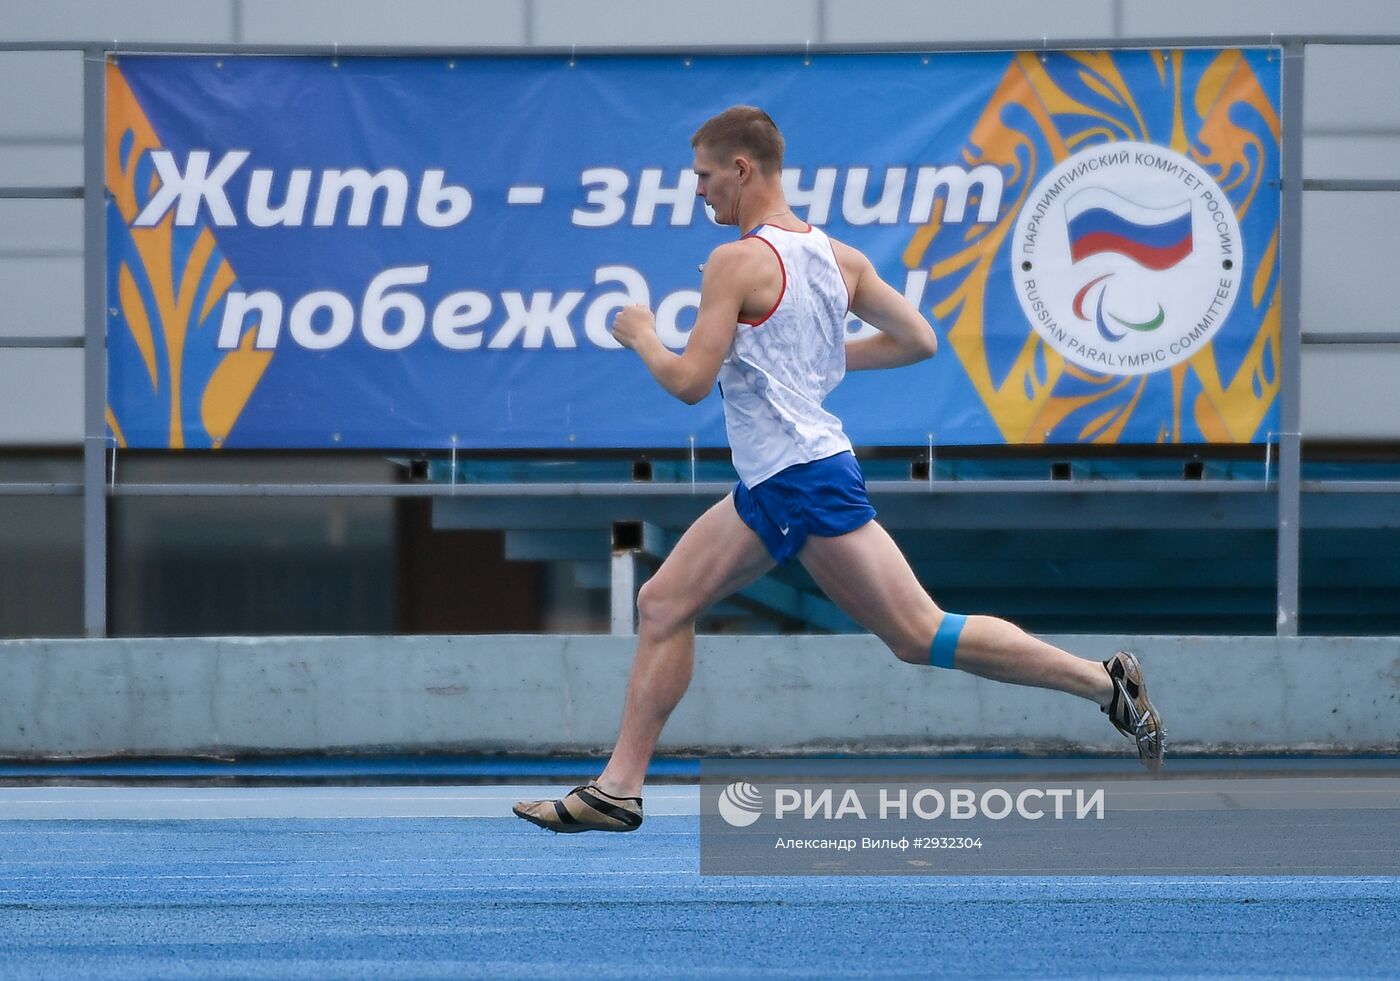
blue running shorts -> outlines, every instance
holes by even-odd
[[[804,546],[809,535],[836,537],[855,530],[876,517],[876,512],[869,502],[863,475],[852,452],[844,451],[831,457],[789,467],[749,489],[740,481],[732,492],[739,517],[760,537],[774,561],[782,563],[796,555]]]

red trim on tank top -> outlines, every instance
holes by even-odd
[[[782,283],[779,296],[773,305],[763,317],[757,320],[747,320],[743,318],[738,318],[738,322],[749,326],[758,326],[767,321],[776,312],[784,297],[786,289],[786,269],[781,256],[776,248],[771,242],[756,234],[757,228],[742,238],[754,238],[767,246],[773,253],[778,260],[782,277]]]

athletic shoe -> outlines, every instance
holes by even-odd
[[[1114,685],[1112,701],[1101,709],[1119,731],[1135,740],[1141,762],[1150,771],[1155,772],[1161,767],[1164,755],[1165,734],[1158,712],[1148,699],[1140,665],[1131,652],[1119,651],[1110,659],[1102,662]]]
[[[539,826],[558,833],[574,833],[588,831],[626,832],[636,830],[643,822],[642,799],[638,797],[616,797],[603,791],[594,784],[587,784],[573,789],[560,800],[521,801],[512,808],[515,815]]]

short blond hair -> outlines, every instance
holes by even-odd
[[[702,147],[713,156],[742,155],[751,159],[763,173],[770,174],[781,171],[785,146],[783,137],[771,117],[763,110],[753,106],[739,105],[725,110],[709,119],[696,131],[691,140],[692,149]]]

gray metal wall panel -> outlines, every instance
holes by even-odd
[[[81,337],[83,332],[83,288],[82,261],[80,257],[24,259],[0,258],[0,337],[30,336],[37,337]],[[49,405],[42,409],[44,414],[67,411],[64,407]]]
[[[20,350],[0,349],[0,445],[81,444],[83,431],[83,352],[79,350]]]
[[[1304,198],[1303,279],[1301,301],[1303,331],[1320,333],[1400,331],[1390,294],[1400,263],[1400,244],[1393,231],[1400,226],[1400,193],[1310,192]],[[1400,418],[1394,423],[1400,432]]]
[[[45,254],[58,250],[66,252],[81,251],[83,244],[83,217],[81,200],[71,199],[56,200],[46,199],[0,199],[0,256],[7,257],[27,253]]]
[[[908,41],[912,44],[1015,38],[1026,39],[1113,36],[1114,0],[1083,0],[1073,3],[1047,3],[1042,0],[1005,0],[996,4],[971,4],[947,0],[827,0],[827,40],[836,43]]]
[[[0,185],[79,185],[82,181],[82,53],[74,51],[62,52],[0,52]],[[6,11],[6,23],[0,35],[16,39],[43,39],[41,4],[26,4],[21,11]],[[3,213],[13,206],[7,205],[0,212],[0,247],[8,251],[15,246]],[[81,210],[79,206],[78,242],[81,242]]]
[[[78,188],[83,182],[82,141],[62,139],[26,144],[0,142],[0,184],[24,187],[60,185]]]
[[[0,52],[0,144],[22,138],[65,136],[80,140],[82,129],[82,92],[81,53],[73,51],[63,52]]]
[[[819,40],[817,0],[711,0],[707,4],[657,3],[650,0],[535,0],[533,43],[545,45],[675,45],[797,43]]]
[[[1306,138],[1303,144],[1303,173],[1310,178],[1391,178],[1400,173],[1400,101],[1393,97],[1400,88],[1400,48],[1358,48],[1354,46],[1315,45],[1308,48],[1308,75],[1302,109]],[[1364,248],[1384,250],[1389,238],[1363,238],[1359,244]]]
[[[1357,128],[1367,132],[1381,128],[1400,132],[1400,101],[1394,97],[1400,90],[1400,47],[1327,46],[1316,45],[1307,47],[1304,110],[1308,130],[1320,125],[1330,129]]]
[[[29,40],[160,41],[216,42],[231,40],[232,8],[230,0],[203,0],[193,3],[182,0],[146,0],[119,2],[111,0],[32,0],[20,3],[9,0],[5,18],[0,24],[0,38]]]
[[[1400,101],[1393,96],[1400,88],[1400,47],[1325,46],[1308,47],[1304,104],[1305,134],[1304,174],[1311,178],[1392,178],[1400,173]]]
[[[390,3],[379,0],[299,0],[295,4],[279,0],[243,0],[240,39],[252,43],[331,43],[376,45],[411,44],[512,45],[525,43],[525,5],[520,2],[496,2],[492,0],[400,0]]]
[[[1400,440],[1400,397],[1397,393],[1397,381],[1400,377],[1400,345],[1384,346],[1342,346],[1310,347],[1304,351],[1302,389],[1302,432],[1305,439],[1348,440]]]
[[[1227,4],[1216,0],[1177,0],[1167,3],[1156,0],[1121,0],[1123,7],[1122,21],[1125,36],[1197,35],[1291,33],[1400,33],[1400,5],[1393,0],[1347,0],[1341,3],[1326,3],[1315,0],[1231,0]]]
[[[1304,155],[1304,174],[1307,179],[1395,179],[1400,173],[1400,128],[1394,133],[1375,132],[1370,134],[1355,132],[1309,132],[1305,138]]]

